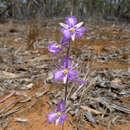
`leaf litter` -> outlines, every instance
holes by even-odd
[[[87,85],[77,86],[73,84],[69,84],[67,100],[69,117],[65,125],[65,129],[95,129],[97,130],[122,128],[129,129],[130,117],[130,103],[129,96],[130,92],[129,71],[130,63],[129,61],[130,55],[129,51],[130,47],[130,33],[128,29],[128,25],[92,25],[90,23],[85,26],[89,29],[81,40],[76,40],[71,49],[72,56],[78,64],[77,68],[80,72],[80,77],[81,77],[87,80]],[[53,128],[56,129],[60,129],[60,126],[55,127],[47,124],[45,117],[46,112],[51,109],[52,106],[57,103],[58,100],[64,96],[64,91],[63,86],[53,82],[51,72],[55,66],[52,61],[56,60],[55,58],[51,58],[47,48],[47,44],[49,40],[55,41],[61,37],[54,24],[49,29],[48,26],[42,28],[42,23],[32,22],[30,26],[27,21],[26,25],[21,25],[24,27],[20,29],[21,23],[17,23],[17,29],[13,25],[5,27],[4,23],[0,25],[1,32],[0,45],[0,95],[0,128],[12,128],[18,129],[22,128],[21,123],[25,123],[25,129],[39,129],[48,130]],[[18,31],[10,31],[10,28],[16,30]],[[56,23],[59,23],[57,19]],[[57,58],[60,57],[60,53]]]

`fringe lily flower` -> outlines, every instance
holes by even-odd
[[[76,70],[72,70],[74,69],[76,65],[72,65],[72,61],[70,57],[66,56],[63,56],[61,62],[62,65],[58,67],[61,69],[52,71],[54,79],[54,81],[59,81],[63,80],[65,84],[67,80],[67,79],[72,82],[72,79],[73,81],[76,77],[77,79],[78,73]]]
[[[58,53],[63,49],[63,47],[68,45],[68,42],[67,44],[68,39],[64,38],[63,38],[60,43],[54,42],[49,43],[48,48],[49,51],[52,52],[52,56],[54,56]]]
[[[61,31],[65,38],[66,37],[68,39],[70,39],[71,38],[74,42],[75,38],[76,37],[81,38],[85,32],[86,30],[86,28],[85,27],[81,27],[83,24],[83,22],[81,22],[77,24],[77,18],[74,16],[68,16],[65,18],[66,24],[62,23],[59,24],[63,27],[61,30]]]
[[[65,109],[66,104],[64,100],[60,100],[59,103],[58,103],[56,108],[54,112],[51,112],[46,115],[48,121],[51,123],[55,121],[56,121],[56,126],[60,121],[60,123],[62,126],[67,116],[65,113],[66,107]]]

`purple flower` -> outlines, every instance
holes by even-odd
[[[56,119],[56,125],[57,125],[59,121],[62,126],[67,116],[65,113],[66,107],[65,109],[66,104],[64,100],[60,100],[58,104],[57,105],[56,110],[55,108],[55,112],[51,112],[46,115],[47,118],[50,123],[54,122]]]
[[[67,80],[67,79],[72,82],[72,79],[73,81],[76,77],[77,79],[78,73],[76,70],[72,70],[74,69],[76,65],[72,65],[71,66],[72,62],[71,58],[67,56],[63,56],[61,61],[62,65],[58,67],[61,67],[59,68],[61,69],[52,71],[54,79],[54,81],[58,81],[63,80],[65,84]]]
[[[61,51],[63,47],[68,45],[68,41],[67,43],[68,39],[64,38],[63,37],[60,43],[54,42],[49,43],[48,48],[49,51],[52,52],[52,56],[54,56],[59,52]]]
[[[63,27],[65,27],[61,29],[62,34],[63,32],[64,37],[68,38],[66,39],[70,39],[71,38],[74,42],[75,38],[76,37],[81,38],[85,32],[86,30],[86,28],[85,27],[81,27],[83,24],[83,22],[81,22],[77,24],[77,18],[74,16],[68,16],[65,18],[66,24],[62,23],[59,24]]]
[[[86,84],[86,80],[82,80],[77,78],[75,81],[78,85],[85,84]]]

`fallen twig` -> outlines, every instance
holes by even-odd
[[[11,73],[9,72],[4,71],[0,71],[0,80],[8,79],[19,78],[23,77],[25,75]]]
[[[1,114],[0,117],[1,118],[5,117],[11,114],[20,110],[23,106],[22,104],[21,106],[19,106],[11,110],[4,114]]]
[[[93,98],[89,98],[91,99],[101,103],[106,106],[110,106],[108,107],[113,108],[120,111],[130,114],[130,109],[126,107],[121,106],[113,103],[111,103],[105,99],[100,97],[95,99]]]
[[[7,99],[15,94],[15,91],[12,91],[10,94],[1,100],[0,99],[0,103],[1,103],[7,100]]]
[[[96,114],[102,114],[102,112],[98,111],[87,106],[81,106],[79,107],[83,109],[84,110],[88,110],[86,111],[92,112]]]

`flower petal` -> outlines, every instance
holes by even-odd
[[[60,25],[66,29],[70,28],[69,27],[68,25],[63,23],[59,23]]]
[[[59,43],[54,42],[56,43],[49,43],[48,48],[49,51],[54,52],[58,44]]]
[[[67,77],[67,73],[63,79],[63,83],[66,84],[68,76]]]
[[[62,48],[57,48],[55,52],[51,54],[53,55],[51,56],[54,56],[62,50]]]
[[[54,81],[59,81],[63,79],[64,75],[64,74],[63,70],[55,70],[53,71],[52,71],[54,79]]]
[[[77,79],[76,82],[78,85],[85,84],[86,84],[86,80],[83,80]]]
[[[54,56],[59,52],[54,52],[53,51],[52,56]]]
[[[65,110],[66,103],[63,99],[59,101],[57,107],[57,111],[64,112]]]
[[[84,22],[81,22],[77,24],[76,23],[75,27],[78,28],[82,26]]]
[[[70,43],[68,43],[69,38],[68,40],[66,37],[63,37],[60,43],[61,43],[62,46],[66,46]]]
[[[55,120],[57,119],[57,113],[55,112],[51,112],[46,115],[47,120],[51,123]]]
[[[60,117],[60,123],[62,126],[64,122],[67,117],[68,116],[64,113],[62,113],[62,115]]]
[[[74,32],[72,36],[71,37],[73,42],[75,39],[75,33]]]
[[[75,33],[78,38],[81,38],[85,32],[86,30],[86,28],[85,27],[81,27],[81,28],[76,29],[76,33]]]
[[[49,43],[48,48],[49,51],[52,52],[52,56],[54,56],[59,52],[62,50],[62,46],[59,48],[57,48],[58,43]]]
[[[69,68],[70,67],[72,63],[72,59],[71,58],[67,56],[63,56],[61,60],[61,61],[63,68]]]
[[[77,78],[78,74],[79,73],[75,70],[69,70],[68,74],[68,78],[70,82],[71,81],[76,78]]]
[[[61,31],[65,38],[69,39],[71,37],[71,33],[70,33],[69,29],[65,29],[63,28],[59,31]]]
[[[56,127],[59,122],[60,120],[60,118],[59,116],[56,120]]]
[[[65,18],[66,24],[67,24],[71,27],[73,27],[77,22],[77,18],[74,16],[68,16]]]

